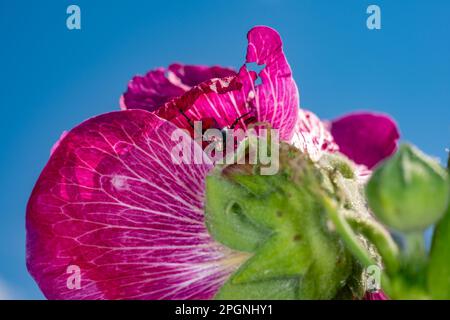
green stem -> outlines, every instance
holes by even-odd
[[[339,214],[337,207],[327,196],[323,196],[326,212],[327,210],[328,215],[335,226],[337,231],[341,236],[347,247],[365,268],[376,264],[376,263],[365,248],[362,245],[357,236],[345,218]],[[359,225],[370,235],[375,238],[377,243],[382,243],[383,253],[388,256],[388,259],[392,259],[392,256],[395,255],[394,243],[389,240],[391,238],[385,238],[385,235],[381,236],[379,228],[374,228],[374,225],[363,224]],[[383,270],[381,276],[382,282],[382,287],[388,295],[392,290],[391,278]],[[390,261],[394,266],[395,269],[395,264],[390,260]]]
[[[357,258],[363,265],[364,267],[368,267],[372,265],[376,265],[376,263],[367,251],[362,245],[359,239],[343,216],[339,214],[338,210],[335,204],[327,196],[323,196],[323,201],[326,210],[337,231],[341,236],[344,242],[348,248]]]
[[[390,274],[394,274],[399,268],[399,262],[398,258],[399,254],[399,250],[397,245],[392,238],[388,232],[380,225],[376,222],[368,219],[359,218],[355,216],[347,216],[346,219],[351,226],[356,230],[367,238],[377,249],[382,258],[387,271]]]
[[[421,265],[426,262],[427,256],[423,231],[419,231],[415,232],[404,233],[405,243],[404,258],[406,263],[409,265],[415,265],[413,264]]]

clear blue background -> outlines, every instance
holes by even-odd
[[[26,203],[35,181],[46,162],[52,145],[63,131],[94,115],[118,109],[118,99],[132,76],[158,66],[165,66],[174,61],[201,64],[218,64],[239,67],[244,59],[247,31],[254,25],[268,25],[278,29],[284,41],[285,50],[300,88],[302,106],[311,109],[324,118],[332,118],[353,110],[370,109],[386,112],[392,115],[400,125],[403,139],[412,141],[428,153],[445,159],[450,136],[450,1],[400,0],[393,1],[363,0],[328,1],[324,0],[282,1],[272,0],[250,1],[102,1],[97,0],[49,1],[0,1],[0,104],[1,108],[0,123],[1,154],[0,161],[0,293],[7,287],[12,298],[43,298],[25,268],[25,238],[24,219]],[[373,2],[382,8],[382,31],[369,31],[366,27],[366,7]],[[69,4],[78,4],[82,11],[82,31],[69,31],[66,27],[66,9]]]

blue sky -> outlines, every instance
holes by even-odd
[[[87,0],[59,1],[17,1],[0,1],[0,75],[1,110],[0,125],[1,152],[0,163],[1,191],[0,196],[0,296],[29,299],[43,297],[25,267],[25,237],[24,218],[27,199],[38,176],[48,159],[50,148],[62,132],[91,116],[118,109],[118,99],[132,76],[175,61],[196,64],[217,64],[239,67],[244,60],[247,31],[254,25],[268,25],[277,29],[284,40],[285,50],[300,89],[302,107],[312,110],[324,118],[332,118],[353,110],[371,109],[391,114],[399,124],[403,139],[413,142],[426,152],[444,159],[450,140],[450,2],[446,0],[420,0],[372,1],[356,0],[334,1],[330,0],[190,1]],[[66,27],[66,9],[71,3],[81,6],[82,31],[69,31]],[[371,4],[380,5],[382,14],[382,30],[371,31],[366,28],[366,8]]]

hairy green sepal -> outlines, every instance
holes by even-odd
[[[351,163],[340,156],[326,156],[320,164],[314,163],[297,149],[282,142],[280,146],[280,164],[278,173],[264,176],[259,174],[259,166],[246,164],[218,165],[208,176],[206,182],[206,224],[211,235],[218,241],[232,249],[251,253],[250,258],[233,274],[216,295],[216,299],[313,299],[358,298],[364,293],[362,279],[362,266],[355,257],[353,251],[346,242],[330,217],[329,204],[337,205],[333,213],[338,215],[345,227],[351,228],[345,216],[358,217],[357,221],[366,221],[370,216],[367,212]],[[351,241],[356,241],[356,246],[371,258],[375,257],[357,234]]]

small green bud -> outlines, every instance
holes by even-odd
[[[423,230],[435,223],[441,218],[447,206],[449,190],[448,174],[435,160],[429,157],[413,146],[406,144],[400,146],[398,152],[389,159],[383,162],[374,172],[366,188],[369,206],[377,217],[388,226],[399,231],[406,232]]]

